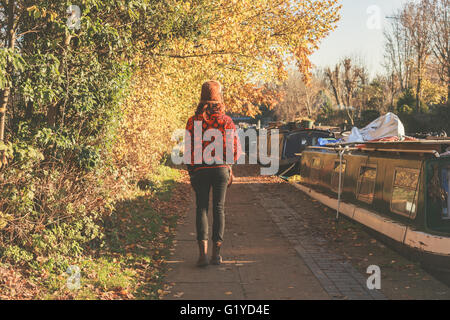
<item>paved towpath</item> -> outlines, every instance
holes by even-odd
[[[186,215],[179,223],[173,253],[168,260],[169,270],[166,280],[169,285],[169,291],[165,299],[292,299],[380,299],[385,298],[381,293],[367,290],[364,277],[349,265],[343,258],[332,253],[323,248],[320,237],[309,235],[298,212],[287,205],[271,193],[268,186],[281,183],[277,177],[257,177],[257,167],[243,166],[235,169],[236,181],[228,191],[226,206],[226,225],[225,240],[222,250],[224,262],[220,267],[211,265],[205,268],[197,268],[195,265],[198,254],[195,236],[195,215],[194,200],[186,211]]]

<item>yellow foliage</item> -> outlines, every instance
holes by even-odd
[[[336,0],[239,0],[233,1],[222,0],[217,1],[216,16],[209,29],[209,34],[195,41],[183,39],[158,49],[157,56],[171,58],[160,63],[169,63],[172,67],[168,72],[168,76],[187,77],[194,81],[189,84],[198,85],[203,81],[209,79],[218,80],[224,84],[226,103],[230,111],[243,112],[253,117],[258,111],[255,105],[261,102],[260,91],[260,83],[279,83],[287,78],[286,68],[290,65],[296,65],[306,81],[310,78],[311,63],[309,57],[318,47],[321,40],[334,29],[339,17],[339,6]]]
[[[182,97],[175,89],[170,93],[169,87],[174,85],[175,80],[165,76],[151,76],[150,66],[135,75],[132,94],[123,106],[123,119],[120,127],[119,138],[115,147],[115,159],[120,167],[126,167],[139,177],[145,176],[152,168],[156,168],[163,155],[170,150],[173,145],[171,138],[172,134],[183,122],[186,117],[186,104],[182,103]]]
[[[7,225],[13,218],[10,214],[6,214],[0,211],[0,230],[5,228]]]
[[[339,6],[336,0],[218,0],[214,12],[215,18],[209,28],[208,34],[194,41],[185,39],[171,41],[145,57],[140,57],[139,64],[145,67],[135,76],[132,94],[123,107],[124,117],[121,127],[121,138],[117,145],[116,156],[117,163],[132,169],[140,175],[144,174],[158,162],[163,154],[172,148],[171,136],[174,130],[179,128],[183,129],[187,118],[193,114],[199,99],[202,82],[209,80],[219,80],[223,85],[225,102],[228,112],[236,112],[254,116],[259,112],[258,105],[263,103],[272,108],[283,98],[274,90],[270,90],[270,86],[261,84],[279,83],[287,77],[286,67],[295,64],[306,79],[310,76],[311,64],[308,57],[318,46],[320,41],[333,29],[339,18]],[[185,2],[186,8],[189,9],[189,2]]]
[[[425,103],[429,105],[441,103],[446,101],[447,97],[447,87],[439,84],[438,83],[434,83],[426,79],[422,81],[422,96]]]

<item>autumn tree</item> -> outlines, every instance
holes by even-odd
[[[322,97],[321,93],[326,89],[324,84],[320,76],[314,74],[308,83],[306,83],[300,73],[293,69],[289,74],[288,79],[283,84],[279,86],[278,90],[284,93],[283,100],[275,107],[275,113],[278,119],[288,121],[292,121],[300,117],[307,117],[312,119],[316,118],[322,104]]]
[[[386,42],[385,51],[387,72],[391,80],[390,90],[392,97],[407,94],[407,91],[415,94],[415,108],[417,112],[422,111],[421,104],[425,99],[434,105],[437,100],[436,96],[441,94],[441,84],[447,87],[446,97],[442,100],[448,100],[449,86],[448,76],[449,46],[448,36],[450,32],[448,21],[449,8],[448,0],[423,0],[415,2],[408,2],[395,14],[391,18],[390,28],[385,34]],[[434,88],[434,93],[429,92]],[[441,82],[440,86],[437,82]]]
[[[385,66],[392,79],[395,78],[399,88],[392,88],[392,91],[403,91],[411,87],[413,64],[413,50],[409,33],[400,21],[400,14],[399,12],[388,18],[391,19],[390,25],[384,32],[385,42],[385,55],[386,61]]]
[[[431,22],[431,17],[428,8],[427,1],[422,1],[418,3],[410,3],[406,4],[399,17],[400,21],[407,31],[414,51],[416,72],[416,111],[420,113],[423,80],[426,64],[431,52],[431,29],[428,27]]]
[[[432,51],[437,61],[438,69],[437,71],[442,82],[447,85],[447,104],[450,100],[450,24],[449,20],[450,16],[450,4],[449,0],[429,0],[426,4],[426,8],[430,16],[430,23],[429,28],[431,29],[432,47]]]
[[[240,1],[218,1],[215,11],[215,18],[208,31],[207,36],[199,38],[196,42],[174,41],[172,46],[162,48],[154,55],[185,61],[177,63],[187,66],[196,66],[194,69],[205,78],[216,78],[224,83],[228,105],[232,109],[238,111],[245,102],[249,102],[245,112],[250,115],[254,115],[257,110],[251,102],[251,95],[250,84],[255,90],[259,83],[267,83],[284,80],[287,76],[286,67],[289,63],[295,64],[306,80],[310,77],[311,64],[308,56],[318,47],[320,40],[335,28],[335,24],[339,18],[337,1],[333,0],[312,1],[265,0],[259,1],[242,0]]]
[[[360,63],[355,63],[353,58],[347,57],[341,60],[334,68],[333,70],[329,67],[325,68],[324,74],[329,85],[333,93],[337,106],[345,109],[345,111],[352,126],[354,125],[355,116],[362,108],[364,97],[358,98],[357,94],[358,90],[364,91],[368,80],[367,77],[367,73],[364,66]]]
[[[0,70],[0,129],[0,141],[3,143],[4,139],[6,116],[8,103],[11,93],[11,82],[12,74],[14,71],[14,66],[18,66],[21,61],[19,57],[16,54],[15,50],[17,37],[18,19],[17,7],[15,1],[2,1],[0,4],[0,21],[1,25],[0,38]],[[0,168],[7,164],[6,154],[2,149],[0,152]]]
[[[44,121],[39,123],[56,131],[64,131],[77,136],[73,138],[77,143],[90,145],[98,143],[92,132],[104,133],[112,128],[108,121],[114,121],[117,103],[111,103],[127,86],[122,83],[132,70],[132,65],[138,52],[147,52],[179,38],[192,39],[205,31],[204,27],[212,16],[210,12],[211,5],[205,1],[197,1],[187,8],[182,1],[84,1],[80,8],[79,28],[71,28],[67,22],[67,11],[70,7],[63,1],[42,1],[6,0],[0,2],[0,67],[0,141],[4,141],[6,113],[10,114],[9,129],[12,133],[19,122],[24,121],[34,124],[36,119],[43,117]],[[11,94],[15,96],[14,103],[10,98]],[[95,123],[100,117],[101,123]],[[195,11],[200,15],[192,15]]]
[[[148,54],[142,56],[139,62],[145,72],[140,72],[133,81],[135,87],[122,112],[128,117],[122,121],[120,138],[124,140],[117,144],[118,151],[114,153],[122,164],[134,164],[142,169],[152,167],[149,154],[156,154],[152,161],[156,161],[162,153],[169,151],[173,144],[170,140],[174,128],[184,128],[186,119],[192,114],[198,102],[200,89],[203,81],[214,78],[223,84],[227,112],[254,116],[258,114],[260,104],[272,108],[280,101],[283,94],[272,89],[284,82],[287,76],[287,68],[294,66],[306,81],[310,79],[311,65],[308,57],[318,46],[321,40],[334,29],[339,18],[339,4],[333,0],[295,0],[263,0],[259,1],[241,0],[232,1],[221,0],[212,2],[210,12],[214,15],[204,35],[200,36],[193,41],[189,39],[175,39],[169,43],[157,47]],[[151,126],[146,126],[147,119],[159,119]],[[135,147],[127,148],[128,142]],[[190,7],[189,1],[184,6]]]
[[[112,150],[117,141],[118,128],[123,117],[121,107],[130,90],[132,77],[138,70],[137,59],[181,39],[194,42],[199,36],[205,36],[213,14],[211,1],[195,0],[187,7],[184,1],[134,0],[86,0],[79,3],[79,25],[68,23],[67,14],[78,10],[64,1],[0,0],[0,148],[2,165],[9,159],[9,165],[0,169],[0,245],[2,253],[12,247],[28,255],[60,253],[65,247],[64,255],[77,255],[92,241],[100,242],[103,218],[111,213],[120,194],[131,180],[124,170],[114,165]],[[43,234],[52,234],[56,229],[59,235],[51,244]],[[49,249],[36,252],[44,247]]]
[[[381,112],[379,113],[388,111],[389,105],[393,105],[393,95],[389,93],[391,89],[390,86],[391,84],[389,76],[381,75],[377,75],[366,87],[366,91],[367,99],[365,102],[365,108],[371,110],[375,110]]]

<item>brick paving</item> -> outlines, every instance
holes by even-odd
[[[307,222],[302,220],[301,210],[294,210],[272,194],[266,183],[279,183],[276,177],[257,178],[248,174],[247,169],[237,169],[234,185],[229,189],[226,206],[226,228],[223,249],[224,262],[221,266],[195,267],[197,252],[195,236],[195,212],[193,204],[186,211],[186,215],[179,223],[174,249],[168,261],[169,270],[166,280],[168,286],[165,299],[191,299],[195,300],[228,299],[252,299],[256,300],[279,299],[291,300],[306,299],[386,299],[379,291],[366,289],[366,277],[353,268],[344,258],[326,250],[326,240],[312,233],[314,228],[308,227]]]
[[[289,241],[332,299],[382,300],[387,298],[378,290],[368,290],[366,283],[366,278],[348,263],[344,257],[334,254],[325,248],[326,240],[316,235],[311,235],[311,229],[302,219],[301,212],[297,212],[291,208],[285,203],[276,197],[272,197],[264,192],[262,185],[252,184],[251,188],[254,193],[258,195],[263,207],[270,212],[272,219],[282,233]]]

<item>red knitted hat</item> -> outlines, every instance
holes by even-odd
[[[204,103],[205,104],[210,103],[214,103],[218,104],[223,103],[222,92],[222,88],[221,84],[217,81],[212,80],[210,81],[206,81],[202,86],[200,103]]]

